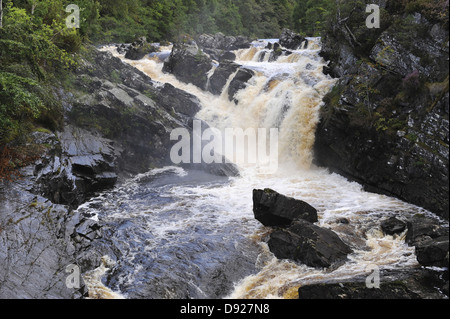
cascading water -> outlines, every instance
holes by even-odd
[[[173,76],[162,72],[163,64],[158,56],[167,56],[171,48],[165,48],[161,54],[138,61],[126,60],[111,47],[104,48],[150,76],[154,81],[171,84],[198,97],[203,107],[197,116],[219,130],[230,128],[279,128],[279,168],[275,174],[255,165],[240,165],[241,176],[229,179],[217,179],[203,173],[186,171],[180,168],[170,167],[154,170],[130,180],[80,207],[81,212],[91,213],[111,228],[104,227],[105,236],[114,246],[117,259],[111,267],[107,285],[128,298],[144,297],[159,298],[290,298],[301,285],[343,280],[368,274],[367,267],[374,264],[382,269],[399,269],[419,267],[413,249],[404,243],[404,236],[385,236],[379,229],[380,218],[430,213],[420,208],[386,196],[364,192],[359,184],[350,182],[342,177],[312,165],[312,148],[322,99],[335,82],[322,73],[325,63],[319,55],[320,39],[310,38],[307,46],[269,62],[270,50],[265,49],[268,40],[257,42],[249,49],[236,51],[237,63],[256,72],[245,89],[240,90],[235,97],[237,103],[228,99],[228,86],[235,74],[231,76],[221,96],[215,96],[193,85],[180,82]],[[252,208],[252,189],[271,188],[285,195],[304,200],[318,209],[319,225],[334,230],[353,250],[348,261],[336,269],[322,270],[275,258],[264,240],[271,229],[264,227],[254,219]],[[99,286],[98,277],[84,278],[92,286]],[[339,223],[344,217],[349,223]]]

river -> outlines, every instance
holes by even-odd
[[[104,224],[104,235],[115,248],[115,256],[105,256],[103,265],[94,272],[84,275],[92,296],[98,298],[293,298],[300,286],[312,283],[337,282],[360,276],[367,276],[375,266],[382,270],[396,270],[419,267],[413,248],[404,243],[405,235],[385,236],[379,227],[380,220],[395,216],[403,219],[416,214],[434,215],[421,208],[387,196],[365,192],[362,186],[313,165],[313,144],[322,99],[336,81],[321,72],[326,63],[320,56],[320,38],[309,38],[308,45],[288,55],[282,55],[276,61],[268,62],[270,51],[265,48],[269,40],[256,41],[251,48],[236,51],[237,63],[256,72],[246,87],[236,94],[237,103],[228,100],[226,86],[221,96],[216,96],[193,85],[180,82],[172,75],[163,73],[161,57],[170,54],[171,47],[162,48],[162,52],[138,61],[127,60],[112,47],[102,48],[150,76],[156,85],[169,83],[198,97],[203,107],[196,117],[222,131],[228,128],[279,128],[278,156],[278,168],[275,172],[262,165],[239,163],[240,177],[218,178],[201,172],[185,170],[176,166],[155,169],[135,177],[87,202],[78,209],[85,213],[89,213]],[[317,269],[287,260],[278,260],[269,250],[266,241],[271,229],[263,226],[254,219],[252,208],[252,189],[271,188],[282,194],[306,201],[318,210],[319,226],[330,228],[338,234],[353,250],[345,264],[329,269]]]

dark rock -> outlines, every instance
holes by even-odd
[[[426,266],[448,267],[449,235],[449,228],[441,226],[437,220],[422,216],[415,216],[408,221],[407,225],[408,229],[405,240],[409,245],[414,246],[418,261],[421,265]]]
[[[384,233],[384,234],[389,235],[399,234],[403,232],[406,228],[406,223],[405,223],[398,219],[394,217],[392,217],[388,219],[381,222],[381,228]]]
[[[237,101],[235,98],[236,93],[241,90],[246,88],[247,86],[247,82],[255,75],[254,71],[247,69],[241,68],[231,82],[229,86],[228,95],[230,101],[234,100],[237,105]]]
[[[330,284],[321,284],[304,286],[299,288],[299,299],[422,299],[418,294],[408,288],[408,286],[400,282],[392,282],[386,283],[382,282],[379,289],[374,288],[372,289],[366,287],[365,283],[352,283]]]
[[[306,202],[282,195],[270,189],[263,190],[253,190],[253,211],[256,219],[266,226],[287,226],[297,219],[304,219],[313,222],[317,222],[317,210]]]
[[[405,240],[409,245],[416,246],[422,242],[444,236],[448,236],[449,232],[448,228],[442,227],[438,221],[434,219],[428,217],[422,216],[415,216],[407,221],[407,225],[408,229]]]
[[[284,29],[282,32],[279,43],[285,48],[291,50],[296,50],[300,48],[301,48],[302,43],[307,40],[303,37],[289,29]]]
[[[171,73],[181,81],[187,83],[191,83],[202,89],[205,89],[208,78],[207,74],[212,69],[212,60],[206,55],[202,51],[194,42],[184,44],[175,44],[173,47],[172,52],[168,60],[164,63],[163,72]]]
[[[125,58],[133,60],[140,60],[150,53],[157,52],[158,48],[155,47],[148,43],[145,37],[141,37],[127,47],[119,47],[120,51],[118,49],[119,53],[121,52],[126,51]]]
[[[198,45],[202,48],[217,49],[227,51],[231,51],[248,48],[251,46],[252,41],[249,37],[239,36],[236,37],[232,36],[226,36],[222,33],[218,33],[214,35],[207,34],[203,34],[197,37],[197,41]]]
[[[448,261],[449,247],[449,239],[448,235],[421,242],[421,243],[416,246],[416,251],[417,259],[420,264],[424,266],[449,267]]]
[[[435,41],[448,36],[447,28],[426,21],[422,15],[416,14],[409,19],[400,18],[388,5],[385,12],[395,23],[387,24],[381,29],[368,31],[365,27],[350,29],[344,23],[331,26],[322,38],[322,55],[329,63],[327,73],[340,78],[331,93],[324,99],[325,103],[321,109],[321,121],[317,130],[314,150],[316,163],[359,183],[368,191],[396,197],[424,208],[446,219],[449,211],[448,166],[449,151],[448,144],[449,136],[448,113],[449,98],[448,91],[448,43]],[[363,87],[369,88],[373,94],[361,89]],[[363,6],[358,6],[357,10],[364,10]],[[370,60],[378,63],[366,63]]]
[[[236,59],[237,58],[235,53],[228,51],[226,51],[226,52],[222,54],[219,60],[220,61],[235,61]]]
[[[344,261],[352,250],[339,238],[337,234],[332,231],[315,225],[305,220],[296,220],[290,227],[285,230],[278,230],[271,234],[268,244],[271,251],[278,259],[291,259],[302,263],[308,266],[321,268],[328,267],[335,263]]]
[[[342,218],[338,220],[338,223],[346,225],[350,224],[350,221],[346,218]]]
[[[225,61],[221,62],[214,72],[214,73],[210,78],[208,87],[208,91],[216,95],[220,95],[222,92],[230,76],[236,72],[240,66],[233,62]]]

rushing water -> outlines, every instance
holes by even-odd
[[[149,75],[155,83],[169,83],[198,97],[203,107],[197,116],[219,130],[227,128],[279,128],[279,170],[275,173],[265,171],[264,167],[256,165],[240,165],[241,177],[227,179],[214,177],[200,172],[189,172],[177,167],[160,168],[138,176],[78,208],[84,212],[91,213],[111,228],[105,227],[105,235],[120,253],[114,262],[105,257],[103,266],[85,277],[90,289],[98,292],[96,297],[207,298],[292,298],[300,285],[313,283],[345,280],[357,276],[366,276],[372,271],[367,267],[375,265],[383,269],[401,269],[419,267],[413,249],[404,243],[404,234],[397,236],[384,236],[379,227],[380,220],[393,216],[404,218],[418,213],[430,214],[425,210],[390,197],[365,192],[360,185],[312,165],[314,136],[323,96],[330,90],[335,81],[321,72],[326,63],[319,55],[320,39],[310,38],[307,46],[273,62],[268,61],[270,51],[264,48],[269,40],[257,42],[251,48],[236,51],[237,63],[256,72],[247,87],[236,94],[237,103],[228,101],[227,86],[221,96],[215,96],[192,85],[180,82],[172,75],[163,73],[161,57],[167,57],[171,47],[163,48],[162,53],[137,61],[126,60],[111,47],[103,48]],[[326,270],[311,268],[291,261],[279,260],[270,252],[265,241],[271,229],[264,227],[254,219],[252,208],[252,189],[271,188],[285,195],[304,200],[318,209],[319,225],[334,230],[353,250],[346,263],[339,267]],[[102,285],[101,279],[108,270],[110,274],[107,284],[116,293]],[[345,218],[349,223],[339,222]]]

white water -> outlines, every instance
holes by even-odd
[[[414,255],[414,249],[405,245],[404,236],[384,236],[379,228],[380,220],[393,216],[403,219],[418,213],[431,214],[423,209],[386,196],[364,192],[359,184],[348,181],[342,177],[312,165],[314,136],[322,99],[334,84],[334,80],[324,75],[321,70],[326,63],[318,55],[320,48],[319,39],[311,38],[308,47],[270,63],[266,58],[259,62],[259,54],[265,51],[264,44],[236,52],[238,57],[237,63],[256,71],[257,75],[250,80],[247,88],[237,93],[238,104],[228,101],[226,86],[221,96],[215,96],[192,85],[180,82],[173,76],[162,72],[162,63],[155,57],[136,61],[126,60],[111,47],[105,49],[149,75],[154,81],[171,84],[198,97],[203,105],[198,117],[219,129],[232,128],[267,128],[276,127],[280,130],[279,153],[279,168],[276,174],[268,174],[263,167],[252,165],[240,165],[241,177],[232,178],[230,183],[212,187],[172,186],[166,195],[178,198],[178,202],[172,205],[185,208],[190,212],[187,220],[181,220],[152,217],[148,225],[149,229],[157,238],[166,238],[170,232],[184,231],[193,225],[207,228],[218,234],[228,225],[239,234],[251,239],[258,246],[257,272],[237,282],[229,298],[295,298],[297,289],[301,286],[310,283],[345,280],[357,276],[369,275],[368,265],[376,265],[382,269],[401,269],[419,266]],[[318,209],[319,225],[333,229],[354,251],[349,257],[349,261],[337,269],[324,270],[311,268],[294,262],[278,260],[270,252],[264,240],[271,230],[254,221],[252,209],[252,189],[271,188],[285,195],[304,200]],[[133,212],[121,212],[108,218],[139,218],[146,214],[145,207],[135,205]],[[152,214],[157,215],[169,211],[174,207],[160,206],[153,208]],[[135,181],[123,187],[123,194],[133,192]],[[346,218],[350,224],[338,223],[341,218]],[[131,286],[134,279],[128,278]],[[113,195],[111,202],[117,199]],[[104,200],[109,202],[106,194]]]

